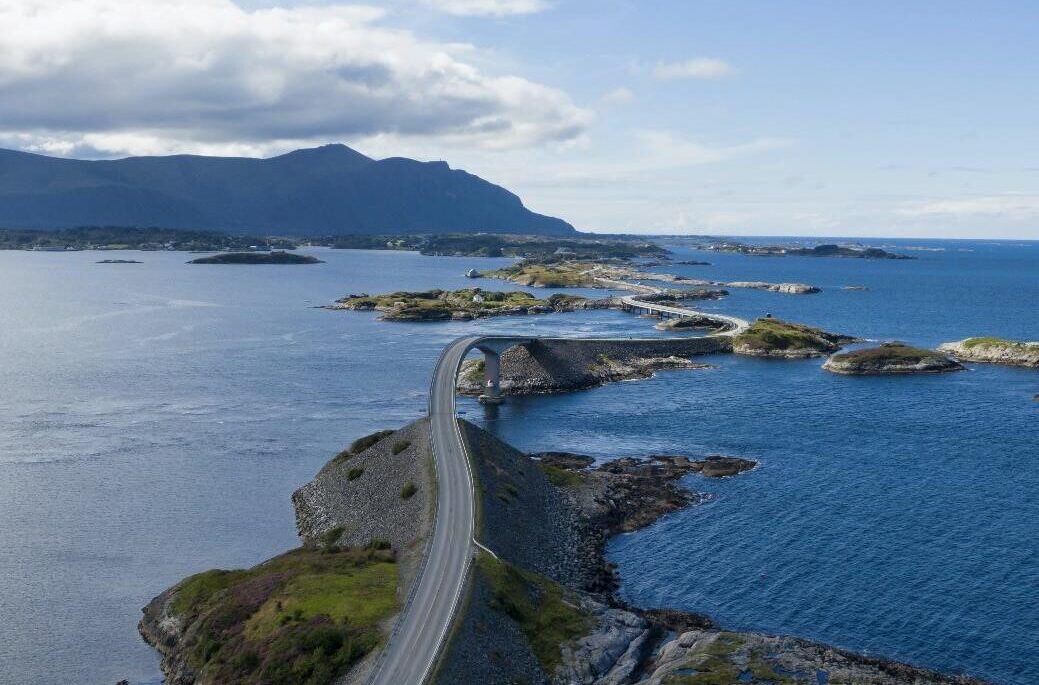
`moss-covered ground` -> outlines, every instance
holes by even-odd
[[[760,318],[745,331],[734,337],[733,342],[736,346],[744,346],[756,351],[767,352],[777,350],[807,350],[823,352],[836,350],[837,346],[832,340],[833,336],[825,331],[802,324],[789,322],[773,318]]]
[[[591,276],[586,273],[593,265],[588,263],[580,262],[562,262],[550,263],[523,262],[496,270],[482,272],[481,276],[509,280],[525,286],[550,287],[596,287],[597,283]]]
[[[192,576],[181,583],[171,601],[171,611],[190,627],[184,634],[189,663],[198,675],[199,682],[280,685],[297,684],[326,685],[381,643],[380,621],[397,612],[397,568],[392,551],[375,549],[341,549],[330,543],[322,549],[296,549],[249,570],[212,570]]]
[[[547,673],[552,673],[560,662],[562,646],[588,633],[592,626],[591,619],[580,611],[562,586],[542,576],[519,568],[482,552],[477,561],[477,568],[490,587],[493,595],[493,608],[500,610],[516,621],[543,669]]]
[[[899,343],[888,343],[875,347],[862,349],[840,354],[834,355],[833,359],[837,361],[866,362],[903,361],[910,363],[915,363],[930,359],[943,358],[943,355],[927,349],[913,347]]]

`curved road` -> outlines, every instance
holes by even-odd
[[[369,685],[421,685],[429,676],[447,636],[462,595],[474,551],[474,516],[475,496],[472,474],[455,413],[456,383],[457,374],[467,353],[481,343],[530,341],[530,337],[518,338],[503,336],[474,336],[456,339],[443,351],[434,371],[429,398],[429,412],[431,439],[437,482],[437,494],[434,530],[417,580],[385,648],[368,679]],[[718,335],[732,335],[747,328],[748,323],[742,319],[640,301],[635,297],[626,297],[621,300],[629,306],[683,316],[701,316],[720,319],[733,328]]]

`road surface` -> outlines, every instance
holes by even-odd
[[[455,405],[457,373],[467,353],[482,343],[528,342],[532,338],[486,337],[473,336],[455,340],[443,351],[435,369],[430,389],[429,410],[431,441],[437,480],[437,498],[433,536],[415,585],[403,609],[388,643],[368,679],[368,685],[421,685],[429,676],[448,635],[457,607],[461,600],[475,546],[474,497],[473,479],[456,417]],[[720,319],[732,328],[718,335],[732,335],[746,328],[747,322],[739,318],[640,301],[635,297],[621,298],[628,305],[680,316],[700,316]]]

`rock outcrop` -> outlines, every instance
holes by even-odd
[[[1021,342],[989,337],[972,337],[961,341],[945,343],[938,346],[937,351],[963,361],[991,363],[1033,368],[1039,368],[1039,342]]]
[[[432,476],[428,421],[423,419],[395,431],[380,431],[360,439],[327,463],[312,481],[293,493],[298,528],[304,546],[249,569],[231,571],[211,570],[192,576],[163,592],[145,607],[139,629],[144,639],[162,654],[162,668],[170,685],[202,685],[231,682],[252,685],[302,682],[351,684],[362,683],[417,575],[432,525],[435,488]],[[349,617],[327,614],[315,607],[352,612]],[[363,614],[354,608],[365,605]]]
[[[793,294],[813,294],[821,292],[821,289],[815,286],[801,283],[773,283],[753,281],[739,281],[725,283],[726,287],[757,289],[780,293]]]
[[[510,348],[501,355],[501,389],[504,394],[519,395],[581,390],[620,380],[647,378],[662,369],[689,369],[708,368],[707,364],[695,361],[695,357],[731,350],[731,341],[724,337],[705,337],[650,340],[536,340],[531,343]],[[478,396],[483,390],[483,361],[470,359],[463,365],[458,378],[459,392]]]
[[[824,363],[822,368],[833,373],[848,375],[897,375],[939,373],[963,370],[964,366],[942,354],[929,350],[907,346],[900,343],[885,343],[877,347],[864,349],[832,356]]]
[[[787,358],[802,358],[822,356],[838,351],[843,345],[860,341],[854,337],[828,332],[802,324],[788,322],[766,316],[757,320],[748,329],[733,337],[733,353],[751,356]]]

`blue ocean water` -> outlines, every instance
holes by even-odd
[[[158,658],[135,635],[140,606],[177,579],[206,568],[248,566],[296,544],[289,495],[345,443],[370,430],[397,425],[423,414],[431,366],[447,340],[474,331],[588,335],[653,335],[650,322],[614,311],[441,324],[383,324],[367,314],[313,309],[347,293],[471,285],[461,271],[508,261],[423,257],[410,253],[319,250],[326,264],[304,267],[188,266],[184,254],[139,253],[140,265],[98,265],[102,253],[0,253],[0,614],[0,683],[159,683]],[[664,372],[651,379],[568,395],[513,399],[492,417],[470,400],[459,405],[467,416],[524,449],[571,449],[603,458],[654,453],[735,454],[760,459],[761,468],[736,478],[688,483],[716,496],[712,503],[676,514],[610,545],[628,598],[643,605],[671,605],[709,613],[727,626],[796,634],[949,671],[964,671],[1010,685],[1039,683],[1039,558],[1039,463],[1039,372],[980,366],[959,375],[889,379],[841,378],[819,371],[819,360],[780,362],[717,356],[710,370]],[[928,242],[916,261],[894,262],[687,253],[713,265],[673,269],[718,280],[789,280],[820,284],[825,292],[809,297],[741,290],[703,306],[750,317],[764,312],[863,336],[930,344],[983,333],[1038,340],[1039,243]]]

